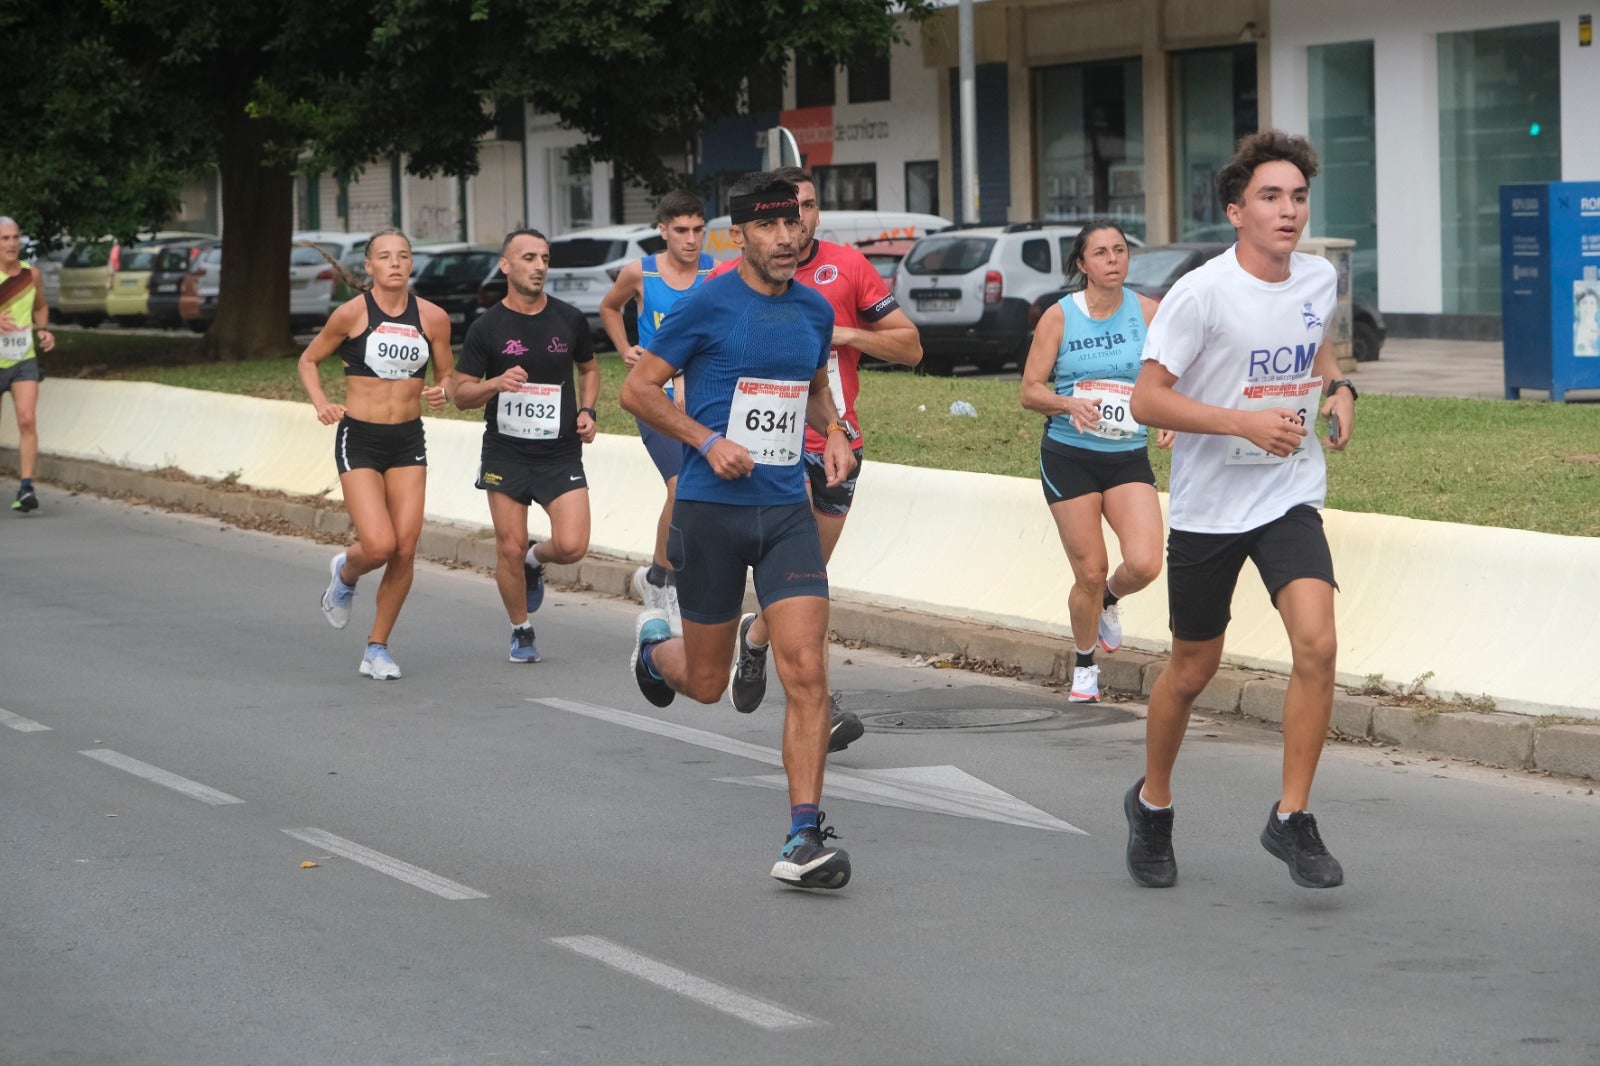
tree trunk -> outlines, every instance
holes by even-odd
[[[293,228],[293,171],[286,165],[267,160],[264,150],[265,133],[260,122],[249,118],[242,106],[229,108],[222,139],[221,176],[224,235],[221,278],[216,318],[205,338],[209,357],[220,360],[280,358],[296,354],[289,318],[289,257]]]

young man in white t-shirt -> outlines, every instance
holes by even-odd
[[[1216,176],[1217,193],[1239,237],[1236,246],[1178,281],[1153,320],[1131,404],[1139,423],[1175,430],[1169,515],[1168,576],[1173,652],[1148,701],[1146,774],[1124,796],[1129,828],[1127,867],[1135,882],[1154,888],[1175,884],[1171,775],[1195,699],[1219,668],[1235,583],[1247,557],[1254,563],[1283,621],[1291,645],[1292,669],[1284,703],[1282,792],[1260,836],[1265,848],[1286,863],[1296,884],[1323,889],[1343,884],[1343,870],[1324,845],[1307,802],[1331,714],[1337,645],[1332,597],[1337,587],[1319,512],[1325,497],[1327,471],[1314,423],[1319,409],[1327,417],[1329,447],[1343,451],[1352,433],[1355,389],[1342,378],[1323,333],[1336,308],[1336,273],[1328,261],[1294,252],[1308,217],[1309,181],[1318,172],[1315,152],[1306,139],[1267,129],[1241,139],[1235,156]]]

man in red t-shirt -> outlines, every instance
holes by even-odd
[[[813,177],[798,167],[782,167],[774,173],[797,186],[804,232],[795,279],[824,296],[834,309],[835,321],[828,371],[834,401],[853,449],[856,467],[842,484],[828,487],[822,460],[826,439],[807,427],[804,458],[824,559],[829,559],[840,536],[853,499],[863,452],[863,437],[855,405],[859,389],[859,362],[862,354],[914,368],[923,357],[919,334],[876,269],[856,248],[814,239],[821,218]],[[767,626],[759,614],[747,614],[740,621],[737,659],[730,686],[730,701],[737,710],[749,714],[761,704],[766,686]],[[841,709],[833,699],[830,751],[841,750],[864,733],[859,717]],[[734,270],[737,259],[721,263],[711,276]]]

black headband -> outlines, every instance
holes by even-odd
[[[732,224],[743,224],[757,219],[772,218],[799,218],[799,201],[794,197],[781,198],[779,193],[734,195],[730,200],[730,216]]]

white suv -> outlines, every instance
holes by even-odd
[[[972,364],[985,371],[997,371],[1009,362],[1024,362],[1031,338],[1030,305],[1040,295],[1063,286],[1065,265],[1080,227],[1074,224],[1028,222],[1005,225],[959,226],[917,239],[897,270],[892,284],[896,298],[919,330],[924,354],[921,366],[928,373],[949,375],[957,365]]]

